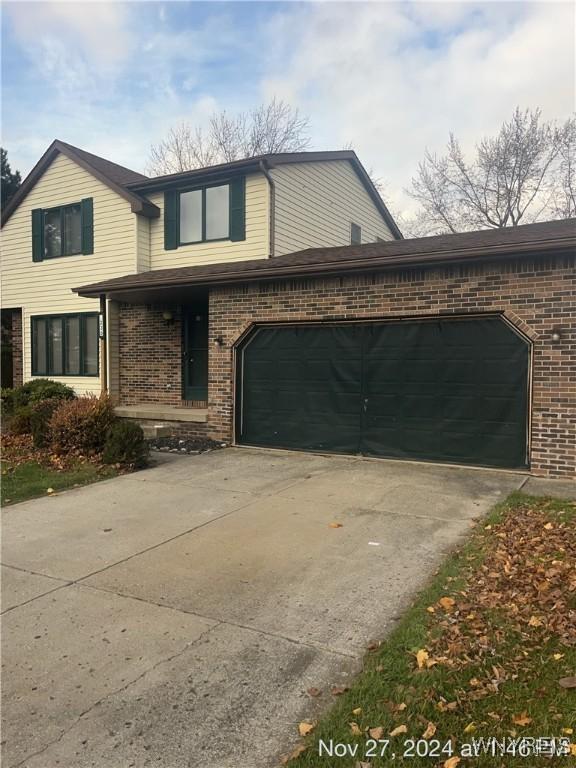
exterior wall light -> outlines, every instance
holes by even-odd
[[[218,336],[214,339],[214,343],[216,347],[222,347],[224,344],[224,340],[222,336]]]
[[[561,341],[562,337],[560,328],[557,327],[552,329],[551,338],[552,342],[557,343]]]
[[[165,310],[167,311],[163,311],[162,316],[163,320],[168,324],[170,324],[174,322],[174,313],[169,310]]]

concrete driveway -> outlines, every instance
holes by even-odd
[[[3,766],[121,768],[159,765],[163,768],[261,768],[274,764],[295,739],[297,722],[330,701],[329,693],[312,701],[305,691],[312,686],[325,690],[354,674],[368,641],[385,635],[411,597],[425,583],[447,551],[470,529],[470,522],[523,483],[522,474],[246,449],[228,449],[194,457],[160,456],[158,466],[136,474],[8,508],[3,514]]]

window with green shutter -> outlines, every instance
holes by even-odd
[[[245,239],[245,180],[243,176],[228,182],[176,191],[172,190],[166,191],[164,202],[164,221],[165,249],[169,250],[184,245],[227,240],[237,241]]]
[[[93,203],[92,198],[85,198],[80,202],[47,209],[36,209],[32,211],[32,253],[33,261],[40,261],[68,256],[93,253]]]
[[[99,358],[98,313],[83,313],[77,314],[35,316],[31,318],[32,356],[32,376],[88,376],[95,377],[99,375]]]

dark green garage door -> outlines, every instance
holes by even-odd
[[[502,320],[496,317],[360,324],[258,327],[245,342],[238,355],[237,440],[243,444],[515,468],[527,466],[527,413],[529,345]]]

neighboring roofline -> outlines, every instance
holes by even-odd
[[[46,171],[58,153],[64,155],[77,164],[130,203],[132,212],[152,218],[158,217],[160,213],[159,208],[135,192],[111,179],[87,160],[85,156],[80,155],[76,148],[58,140],[54,140],[25,179],[13,197],[2,211],[1,226],[3,227]]]
[[[282,165],[311,162],[346,161],[351,163],[355,172],[371,198],[395,239],[403,239],[402,234],[366,170],[353,150],[340,150],[338,151],[320,151],[285,153],[271,153],[206,167],[152,178],[127,184],[128,188],[140,191],[145,194],[155,191],[161,191],[187,182],[194,183],[226,179],[230,176],[240,173],[261,172],[263,163],[269,170]]]
[[[415,251],[393,255],[385,255],[386,242],[382,244],[382,254],[361,256],[301,264],[292,262],[305,255],[306,250],[271,260],[250,260],[242,262],[208,265],[214,268],[208,272],[206,267],[198,267],[198,274],[181,272],[184,268],[160,270],[155,281],[153,271],[134,275],[132,281],[120,278],[71,289],[81,296],[90,297],[108,293],[128,293],[132,291],[153,290],[206,285],[216,286],[234,283],[247,283],[298,277],[309,277],[380,271],[409,267],[459,263],[482,260],[497,260],[510,257],[542,254],[552,251],[557,254],[576,253],[576,230],[573,234],[543,239],[533,239],[522,242],[512,240],[508,243],[486,244],[449,250],[445,248],[434,250],[418,248],[418,242],[429,241],[435,238],[419,238],[414,240]],[[321,249],[307,249],[311,251],[342,251],[342,247]],[[351,250],[373,247],[374,243],[366,246],[347,246]],[[255,269],[249,267],[256,262],[263,262]],[[409,246],[412,241],[404,239],[403,246]],[[242,263],[248,268],[242,269]],[[462,235],[451,235],[456,238]]]

